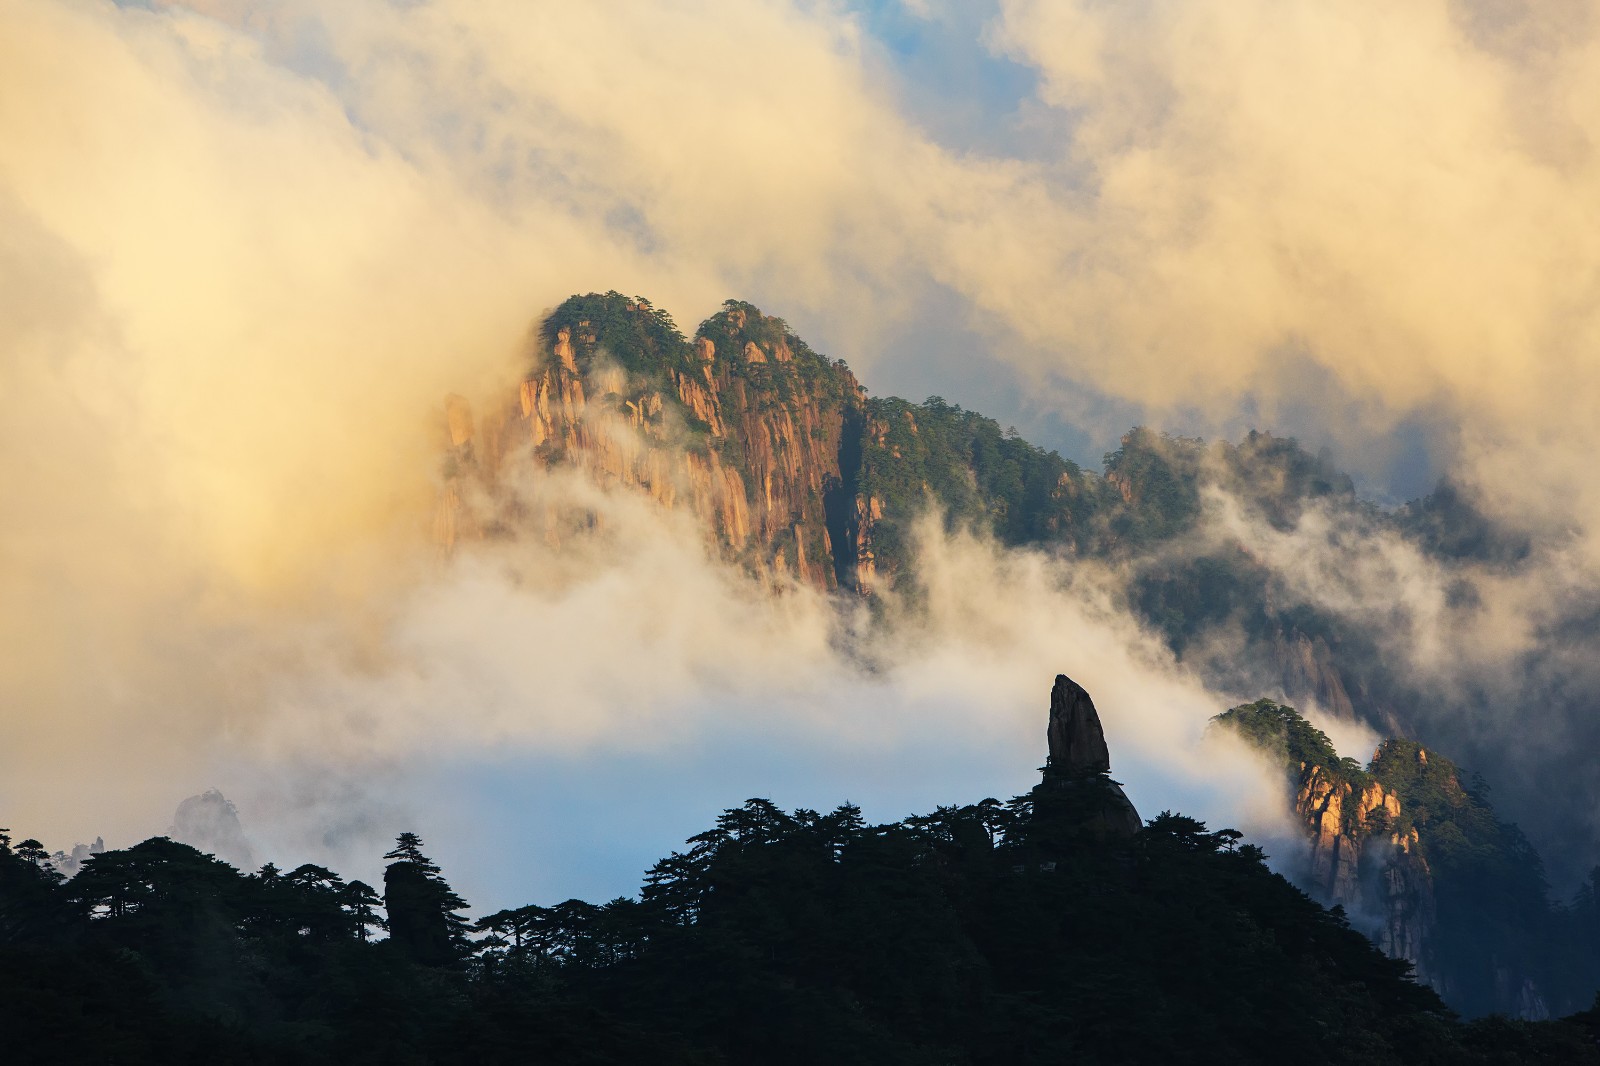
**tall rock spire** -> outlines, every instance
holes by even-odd
[[[1142,828],[1142,820],[1118,783],[1109,778],[1110,762],[1109,751],[1099,717],[1089,693],[1065,675],[1057,675],[1051,694],[1048,730],[1049,756],[1041,785],[1034,791],[1037,809],[1069,834],[1086,832],[1100,838],[1131,836]]]
[[[1099,717],[1089,694],[1080,686],[1064,674],[1057,674],[1051,694],[1048,733],[1049,755],[1048,766],[1072,774],[1108,773],[1110,769],[1109,752]]]

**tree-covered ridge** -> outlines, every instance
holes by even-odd
[[[1206,484],[1219,484],[1275,526],[1289,525],[1311,500],[1354,498],[1350,479],[1291,439],[1253,431],[1238,444],[1172,436],[1136,426],[1107,457],[1104,476],[1089,474],[1057,453],[1031,444],[991,419],[933,396],[919,405],[896,397],[869,398],[844,363],[816,352],[785,323],[747,302],[729,299],[687,339],[668,314],[645,299],[613,292],[570,297],[544,318],[538,330],[542,347],[550,352],[566,337],[580,374],[611,364],[627,374],[626,394],[656,393],[691,431],[690,447],[719,447],[724,460],[747,475],[750,457],[730,447],[681,402],[673,383],[682,376],[711,375],[730,419],[765,416],[809,404],[847,421],[829,461],[856,492],[859,508],[870,519],[862,547],[871,547],[881,576],[916,575],[910,526],[931,508],[953,525],[969,526],[1013,545],[1039,545],[1086,556],[1122,558],[1193,531],[1202,517],[1201,492]],[[1166,574],[1162,591],[1143,596],[1159,625],[1179,647],[1216,613],[1185,601],[1189,574]],[[1237,559],[1217,558],[1199,562],[1207,593],[1226,585],[1232,599],[1259,600],[1260,577]],[[835,544],[835,552],[853,553],[857,546]]]
[[[691,368],[693,361],[692,347],[667,311],[653,307],[644,297],[630,298],[613,291],[603,294],[572,295],[543,320],[538,331],[544,352],[555,349],[560,331],[567,328],[581,371],[588,371],[601,351],[607,353],[621,368],[644,383],[664,385],[664,370]]]
[[[1291,527],[1308,504],[1320,500],[1338,500],[1347,504],[1355,502],[1354,484],[1324,456],[1312,456],[1294,439],[1252,430],[1237,444],[1156,433],[1138,426],[1123,437],[1119,447],[1104,457],[1106,476],[1128,505],[1115,517],[1109,532],[1118,544],[1135,547],[1175,537],[1192,530],[1201,518],[1201,489],[1209,483],[1225,490],[1246,507],[1279,529]]]
[[[778,400],[787,401],[802,393],[809,399],[830,404],[859,404],[860,390],[846,363],[818,354],[780,318],[766,314],[749,302],[730,299],[724,302],[722,310],[699,324],[695,338],[712,341],[718,358],[726,359],[750,383],[774,392]],[[761,351],[761,360],[749,359],[747,346],[754,344]]]
[[[1508,566],[1526,559],[1533,548],[1527,535],[1502,529],[1486,516],[1476,500],[1447,478],[1440,480],[1429,496],[1409,501],[1395,517],[1399,527],[1431,554],[1451,560],[1470,560]]]
[[[1290,528],[1309,506],[1327,502],[1443,553],[1513,556],[1527,550],[1524,542],[1505,539],[1459,491],[1444,481],[1436,493],[1389,516],[1357,499],[1352,481],[1324,455],[1310,453],[1294,438],[1253,430],[1237,443],[1179,436],[1135,426],[1105,458],[1103,475],[1087,473],[1057,453],[1031,444],[987,417],[934,396],[919,404],[896,397],[868,398],[843,361],[818,354],[783,321],[744,301],[731,299],[699,325],[691,340],[669,315],[646,299],[614,292],[573,295],[544,317],[537,330],[542,349],[552,351],[565,330],[582,374],[607,359],[628,374],[632,391],[655,389],[676,405],[668,374],[699,373],[709,362],[718,373],[745,384],[756,405],[788,403],[799,397],[834,408],[845,406],[863,411],[847,464],[858,474],[862,495],[879,500],[886,544],[903,544],[909,524],[932,503],[954,521],[976,525],[1007,543],[1053,545],[1096,556],[1136,554],[1195,531],[1203,516],[1202,496],[1207,485],[1223,489],[1248,512],[1278,529]],[[1213,589],[1223,580],[1255,593],[1260,580],[1236,559],[1213,557],[1196,560]],[[893,549],[884,561],[891,567],[912,562]],[[710,341],[709,356],[697,350],[697,341]]]
[[[702,358],[666,310],[654,307],[645,297],[628,297],[614,291],[572,296],[544,317],[537,331],[544,351],[554,350],[564,329],[568,333],[579,372],[588,373],[600,359],[609,359],[629,375],[632,387],[672,390],[666,372],[695,373],[707,362],[779,400],[790,400],[803,391],[809,399],[858,403],[858,388],[843,361],[831,361],[810,348],[782,319],[766,315],[748,301],[726,300],[721,311],[701,322],[694,337],[712,342],[711,359]],[[760,348],[760,360],[747,358],[747,344]]]
[[[1355,759],[1340,756],[1328,736],[1304,718],[1295,708],[1263,698],[1251,703],[1234,707],[1214,717],[1212,723],[1231,730],[1277,763],[1298,772],[1311,767],[1321,767],[1358,789],[1365,787],[1370,777]]]
[[[1091,533],[1093,519],[1102,501],[1093,484],[1072,461],[1022,440],[1013,430],[1003,432],[996,421],[933,396],[920,405],[894,397],[867,401],[861,456],[861,491],[879,510],[874,536],[880,564],[890,570],[911,569],[909,526],[931,507],[942,512],[948,524],[973,527],[1008,544],[1062,543],[1076,550]]]
[[[1207,484],[1218,484],[1273,525],[1286,529],[1311,501],[1327,498],[1354,501],[1353,484],[1324,457],[1311,456],[1295,440],[1253,431],[1238,445],[1167,435],[1136,426],[1105,459],[1105,476],[1093,476],[1055,452],[1035,446],[991,419],[932,396],[921,405],[893,397],[867,400],[860,490],[882,509],[875,533],[879,557],[891,569],[915,570],[908,535],[909,525],[932,505],[951,523],[971,526],[1012,545],[1045,545],[1086,557],[1123,558],[1194,531],[1203,518],[1202,491]],[[1202,589],[1186,614],[1169,594],[1155,611],[1178,645],[1213,614],[1216,602],[1254,594],[1262,579],[1241,556],[1193,560]],[[1193,586],[1187,572],[1164,580]]]
[[[165,837],[95,857],[63,885],[37,844],[0,834],[0,1013],[10,1050],[30,1061],[290,1062],[835,1063],[1278,1062],[1311,1054],[1328,1063],[1600,1063],[1593,1022],[1462,1024],[1349,926],[1267,869],[1259,849],[1187,817],[1164,813],[1130,836],[1108,837],[1083,819],[1093,793],[1064,788],[1048,776],[1034,792],[872,826],[848,803],[826,814],[749,800],[650,870],[639,895],[597,906],[579,901],[498,911],[471,926],[452,919],[462,904],[412,833],[397,840],[385,878],[388,940],[373,890],[316,866],[245,874]]]

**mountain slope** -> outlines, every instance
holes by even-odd
[[[1277,523],[1289,522],[1310,499],[1354,496],[1347,479],[1285,440],[1254,433],[1238,447],[1130,431],[1100,477],[1002,430],[996,421],[933,397],[924,403],[869,397],[842,361],[830,361],[811,350],[783,321],[735,300],[700,325],[692,342],[646,300],[613,293],[570,297],[546,318],[539,329],[541,359],[511,399],[477,417],[458,396],[446,406],[450,459],[438,526],[441,541],[508,530],[511,514],[466,501],[468,483],[493,489],[520,462],[580,464],[603,479],[644,489],[669,506],[689,505],[728,552],[758,573],[791,572],[815,586],[863,591],[915,570],[909,527],[932,505],[951,522],[974,526],[1008,544],[1044,545],[1088,557],[1131,556],[1150,544],[1179,537],[1200,523],[1200,479],[1213,467],[1227,471],[1230,486]]]

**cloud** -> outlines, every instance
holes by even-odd
[[[1075,185],[1040,179],[1038,217],[1000,216],[1016,260],[1008,270],[965,256],[959,285],[1045,345],[1064,347],[1056,367],[1156,407],[1230,411],[1245,394],[1259,399],[1266,417],[1297,396],[1349,403],[1362,420],[1348,434],[1388,430],[1406,413],[1444,410],[1466,460],[1504,512],[1593,523],[1600,496],[1571,458],[1593,446],[1587,437],[1600,380],[1593,357],[1600,331],[1595,290],[1600,253],[1596,30],[1590,6],[1426,2],[1405,6],[1202,0],[1172,4],[1015,1],[1007,4],[1000,41],[1042,73],[1042,99],[1077,119],[1058,165],[1082,177]]]
[[[6,705],[15,709],[4,799],[19,821],[74,807],[73,825],[86,813],[71,791],[121,762],[138,764],[121,776],[152,782],[263,713],[269,682],[303,667],[308,639],[365,653],[409,595],[435,581],[418,552],[432,507],[438,455],[429,427],[446,392],[485,393],[515,379],[538,308],[575,289],[621,285],[698,307],[715,306],[742,272],[779,268],[815,279],[827,273],[813,236],[869,225],[873,209],[839,178],[881,114],[852,72],[849,29],[771,4],[667,14],[643,5],[625,20],[573,7],[527,31],[525,10],[504,5],[211,5],[143,7],[8,3],[0,57],[1,377],[15,406],[0,461],[9,514],[0,536]],[[811,215],[769,211],[775,196],[803,201]],[[815,213],[851,208],[836,226],[812,227]],[[827,137],[817,153],[787,151],[794,139]]]
[[[1215,688],[1238,688],[1293,703],[1334,739],[1339,752],[1365,761],[1380,735],[1414,738],[1457,762],[1467,783],[1481,772],[1502,817],[1518,823],[1539,846],[1559,895],[1587,874],[1600,832],[1592,803],[1600,778],[1589,755],[1600,736],[1591,704],[1598,678],[1591,653],[1600,602],[1579,550],[1571,544],[1534,545],[1524,554],[1430,552],[1387,514],[1338,497],[1310,502],[1291,522],[1273,521],[1253,507],[1226,470],[1213,465],[1202,473],[1201,512],[1194,531],[1133,562],[1134,590],[1140,574],[1180,574],[1196,560],[1236,560],[1263,581],[1261,598],[1190,633],[1183,660]]]
[[[1043,756],[1049,686],[1055,672],[1068,671],[1095,695],[1109,735],[1116,774],[1147,817],[1172,807],[1275,841],[1274,854],[1292,847],[1281,775],[1250,752],[1205,733],[1209,718],[1236,698],[1210,690],[1117,606],[1115,574],[1039,553],[1013,551],[926,520],[917,533],[924,565],[916,608],[893,602],[877,622],[839,614],[839,604],[801,586],[775,594],[710,553],[698,524],[628,488],[603,489],[578,472],[534,474],[529,487],[544,505],[591,514],[590,529],[547,546],[536,517],[519,538],[471,543],[398,607],[370,660],[332,654],[269,685],[265,712],[230,739],[240,807],[270,813],[268,832],[287,850],[360,871],[397,827],[416,823],[467,854],[571,849],[539,822],[554,812],[526,811],[513,823],[459,808],[466,781],[526,764],[526,773],[570,776],[578,765],[594,780],[573,785],[566,832],[628,839],[601,892],[627,891],[640,871],[679,839],[639,839],[595,810],[632,823],[634,803],[672,813],[681,836],[752,790],[798,806],[866,802],[871,818],[894,819],[922,807],[1026,791]],[[495,871],[462,871],[480,897],[511,904],[505,893],[529,891],[528,878],[552,898],[594,887],[595,870],[555,870],[512,859],[522,881],[509,888]],[[439,766],[454,766],[460,776],[438,781]],[[729,791],[708,798],[707,787],[721,780]]]
[[[1431,420],[1497,508],[1537,526],[1585,581],[1599,558],[1600,489],[1588,471],[1597,394],[1596,39],[1583,5],[1234,3],[1008,3],[986,40],[1033,76],[1027,151],[967,151],[910,118],[861,19],[831,5],[706,0],[684,5],[211,1],[191,4],[5,3],[0,61],[0,383],[13,408],[1,437],[1,697],[10,718],[0,791],[9,818],[43,833],[130,834],[166,823],[171,782],[253,759],[286,766],[308,751],[400,766],[420,748],[510,744],[572,753],[707,734],[757,707],[825,735],[903,743],[934,704],[955,730],[953,694],[1015,714],[1077,648],[1111,722],[1131,760],[1186,772],[1171,752],[1218,703],[1100,599],[1100,583],[976,543],[931,541],[930,617],[864,672],[840,654],[836,621],[803,594],[757,601],[672,522],[579,484],[552,487],[611,517],[590,572],[550,585],[567,561],[474,554],[440,570],[425,539],[439,463],[431,426],[446,392],[488,396],[519,374],[533,317],[572,290],[621,288],[698,315],[729,295],[780,296],[792,321],[826,321],[870,380],[874,339],[905,335],[932,304],[990,350],[929,346],[928,365],[990,361],[1084,418],[1084,390],[1156,418],[1235,418],[1243,396],[1265,416],[1327,401],[1352,414],[1326,423],[1358,441],[1412,416]],[[1422,612],[1438,582],[1397,547],[1369,568],[1412,574],[1418,654],[1460,635]],[[1539,633],[1536,585],[1505,582],[1501,631]],[[1334,586],[1302,570],[1308,596]]]

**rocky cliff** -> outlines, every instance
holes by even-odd
[[[1119,784],[1111,779],[1109,750],[1098,713],[1087,691],[1065,675],[1057,675],[1051,693],[1047,735],[1049,754],[1042,782],[1032,793],[1036,808],[1088,835],[1101,838],[1126,838],[1138,832],[1144,824]]]
[[[1266,699],[1219,714],[1216,723],[1237,733],[1284,768],[1292,796],[1293,811],[1305,829],[1310,852],[1299,878],[1302,887],[1325,904],[1343,906],[1357,923],[1366,926],[1385,954],[1411,962],[1418,980],[1441,989],[1432,959],[1436,920],[1432,872],[1421,848],[1419,831],[1405,813],[1398,793],[1350,760],[1341,758],[1327,737],[1291,708]]]
[[[606,483],[646,492],[665,506],[692,510],[721,551],[761,576],[869,594],[916,570],[911,528],[931,505],[952,525],[968,525],[1007,544],[1044,545],[1059,553],[1132,561],[1136,575],[1152,569],[1142,554],[1154,542],[1183,537],[1200,519],[1201,485],[1221,478],[1274,522],[1296,514],[1305,500],[1346,493],[1347,486],[1291,441],[1254,433],[1238,448],[1130,430],[1100,476],[1022,439],[993,420],[931,396],[923,403],[868,396],[845,364],[814,352],[780,320],[744,302],[729,301],[688,337],[649,300],[612,293],[570,297],[538,324],[525,376],[502,395],[477,404],[449,396],[439,414],[446,468],[434,533],[446,552],[465,538],[536,535],[560,540],[564,523],[531,507],[517,488],[529,470],[572,464]],[[1181,649],[1200,625],[1226,621],[1216,610],[1271,602],[1261,574],[1242,557],[1172,565],[1183,553],[1159,553],[1163,561],[1135,591],[1135,605]],[[1286,691],[1309,695],[1337,712],[1354,711],[1347,683],[1323,633],[1280,627],[1262,666],[1282,676]]]
[[[1542,945],[1561,914],[1550,906],[1540,858],[1518,828],[1497,818],[1482,779],[1470,780],[1452,760],[1411,740],[1390,738],[1379,747],[1366,771],[1399,799],[1392,828],[1407,835],[1429,875],[1426,899],[1431,927],[1422,949],[1434,985],[1463,1013],[1497,1013],[1538,1021],[1553,1016],[1546,992],[1569,982]],[[1589,987],[1568,988],[1562,1010],[1577,1010],[1589,997]]]
[[[701,325],[692,343],[649,302],[611,294],[571,298],[544,321],[542,354],[515,393],[477,418],[458,396],[447,400],[444,411],[449,455],[435,530],[446,551],[463,537],[539,534],[559,540],[561,524],[547,515],[533,515],[511,485],[530,470],[568,464],[584,469],[600,483],[645,491],[663,506],[691,509],[723,553],[772,581],[794,580],[826,589],[868,590],[872,583],[871,504],[856,497],[862,391],[849,370],[814,353],[781,322],[735,301]]]
[[[531,506],[518,488],[529,471],[567,465],[582,468],[602,483],[646,492],[664,506],[691,510],[721,552],[764,579],[870,595],[914,568],[911,527],[931,505],[952,524],[967,524],[1014,544],[1049,542],[1069,552],[1099,552],[1111,543],[1101,511],[1116,495],[1109,483],[981,416],[933,398],[918,406],[896,398],[869,398],[843,361],[831,361],[811,349],[782,322],[747,303],[729,301],[689,338],[647,300],[610,293],[571,297],[542,321],[524,380],[477,411],[459,395],[445,399],[440,421],[445,473],[435,523],[435,539],[447,553],[464,539],[535,535],[559,541],[567,522]]]
[[[1284,768],[1295,815],[1304,827],[1310,850],[1296,880],[1312,895],[1328,905],[1340,905],[1386,954],[1412,963],[1417,980],[1430,985],[1465,1014],[1501,1013],[1531,1021],[1552,1016],[1543,991],[1550,979],[1534,949],[1550,916],[1539,859],[1515,827],[1497,820],[1482,793],[1463,786],[1459,769],[1450,761],[1407,739],[1386,739],[1365,767],[1338,755],[1328,738],[1291,708],[1264,699],[1218,715],[1217,724],[1233,730]]]
[[[1377,919],[1375,939],[1385,954],[1411,962],[1419,982],[1434,984],[1429,958],[1436,920],[1432,873],[1422,853],[1417,827],[1403,823],[1399,797],[1375,779],[1353,778],[1347,767],[1337,764],[1330,766],[1300,760],[1295,782],[1294,811],[1306,828],[1310,849],[1306,888],[1325,903],[1341,905],[1359,919]]]

